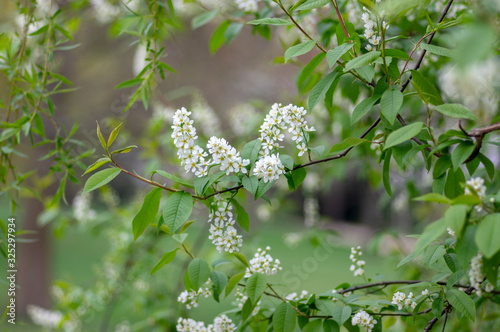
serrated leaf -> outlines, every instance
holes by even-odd
[[[115,127],[108,138],[107,145],[108,149],[109,148],[115,140],[118,135],[120,129],[123,123],[120,123],[116,128]]]
[[[332,50],[328,51],[326,57],[330,68],[334,66],[339,59],[341,57],[351,49],[354,45],[355,44],[350,43],[346,43],[337,47]]]
[[[257,304],[258,301],[267,287],[267,281],[265,275],[260,273],[253,273],[248,279],[246,283],[245,289],[247,294],[249,298],[253,304]]]
[[[288,48],[285,52],[285,63],[293,57],[299,56],[304,54],[307,53],[313,49],[317,42],[313,41],[306,41]]]
[[[277,306],[273,315],[272,324],[273,322],[273,328],[275,332],[287,332],[294,331],[296,324],[296,312],[290,304],[286,302],[283,302]]]
[[[467,271],[465,270],[459,270],[452,274],[448,280],[446,286],[447,289],[451,289],[454,285],[467,275]]]
[[[225,294],[226,297],[229,297],[228,296],[234,288],[239,282],[243,277],[245,274],[245,272],[241,272],[241,273],[235,275],[230,278],[226,287]]]
[[[352,125],[361,119],[364,115],[370,111],[375,103],[380,99],[380,95],[374,95],[374,96],[367,98],[363,100],[355,107],[351,116],[351,125]]]
[[[442,47],[430,44],[423,43],[419,45],[421,46],[421,47],[431,53],[434,54],[447,57],[454,57],[457,55],[452,50]]]
[[[476,234],[475,238],[477,246],[486,258],[492,258],[500,249],[500,213],[495,213],[485,216],[480,222]]]
[[[153,222],[157,214],[159,208],[161,196],[161,188],[155,188],[148,193],[145,197],[144,201],[140,209],[134,218],[132,222],[132,229],[135,241],[140,237],[149,224]]]
[[[331,154],[332,153],[345,150],[363,143],[369,142],[367,139],[352,137],[345,139],[341,142],[334,145],[330,150]]]
[[[214,19],[217,15],[218,13],[217,9],[212,11],[206,12],[199,15],[193,18],[191,22],[191,26],[193,30],[194,30],[208,23]]]
[[[334,82],[337,77],[338,72],[335,70],[330,73],[321,79],[312,89],[309,96],[308,101],[309,110],[312,110],[317,104],[324,96]]]
[[[109,168],[98,172],[92,175],[86,182],[84,188],[83,195],[87,193],[105,185],[111,181],[117,176],[121,173],[121,169],[112,167],[114,168]]]
[[[137,148],[137,146],[135,145],[132,145],[125,147],[111,152],[111,154],[121,154],[130,152],[133,148]]]
[[[173,234],[186,222],[191,214],[193,207],[193,199],[191,194],[181,191],[179,191],[172,194],[167,200],[164,206],[163,213],[164,222]]]
[[[451,305],[458,311],[473,321],[475,321],[476,310],[474,302],[468,295],[461,291],[457,289],[451,289],[446,291],[446,298]]]
[[[108,157],[104,157],[99,159],[89,166],[88,167],[86,170],[82,175],[82,176],[94,170],[111,161]]]
[[[477,120],[476,116],[472,113],[473,112],[464,106],[459,104],[443,104],[435,107],[435,110],[445,115],[450,117],[462,119]]]
[[[200,258],[195,258],[188,264],[188,274],[189,280],[194,289],[197,290],[207,281],[210,275],[210,269],[208,263],[204,260]]]
[[[330,3],[330,0],[307,0],[301,5],[296,8],[296,10],[306,10],[323,7],[324,6],[329,3]]]
[[[165,265],[170,264],[168,263],[172,262],[176,255],[177,250],[179,250],[179,248],[177,248],[169,252],[163,254],[162,258],[158,261],[152,269],[150,273],[150,275],[154,274],[156,272]]]
[[[403,103],[403,94],[398,90],[386,90],[383,94],[381,98],[380,105],[380,110],[382,115],[388,120],[391,125],[393,124],[400,109]]]
[[[284,19],[278,18],[261,18],[263,19],[259,19],[253,20],[247,23],[248,24],[257,25],[261,24],[278,26],[287,25],[293,25],[292,22],[289,21]]]
[[[353,59],[346,63],[344,70],[344,72],[365,66],[371,63],[381,56],[381,52],[379,51],[373,51],[359,56]]]
[[[420,133],[424,125],[422,122],[416,122],[409,125],[402,127],[388,135],[384,148],[384,149],[388,149],[388,148],[402,143],[411,139],[415,136]]]

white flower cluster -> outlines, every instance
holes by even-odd
[[[397,291],[393,296],[391,303],[396,305],[398,306],[398,310],[402,310],[404,306],[405,307],[410,307],[413,309],[416,307],[417,303],[415,300],[414,294],[411,291],[407,296],[405,293]]]
[[[359,312],[354,315],[351,322],[353,326],[359,325],[361,327],[366,327],[368,332],[371,332],[374,327],[375,324],[377,324],[377,321],[373,319],[373,317],[363,310],[360,310]]]
[[[210,234],[209,238],[221,254],[224,251],[231,253],[240,251],[238,250],[242,245],[242,236],[237,234],[237,230],[234,226],[235,222],[232,211],[233,207],[229,202],[222,199],[220,195],[216,195],[213,203],[211,204],[215,207],[211,210],[208,221],[212,223],[209,230]]]
[[[362,254],[361,248],[359,245],[357,248],[353,247],[351,248],[351,252],[350,257],[349,257],[353,264],[350,267],[350,271],[354,272],[354,276],[362,276],[365,272],[363,268],[365,264],[365,261],[359,259]]]
[[[258,0],[235,0],[235,2],[239,9],[240,9],[246,12],[257,12],[258,8]]]
[[[244,294],[238,289],[235,294],[236,300],[238,304],[239,309],[242,309],[245,303],[248,299],[248,298],[249,297]],[[257,314],[259,312],[260,308],[261,301],[258,301],[255,307],[252,312],[252,316]]]
[[[203,322],[198,322],[192,319],[188,318],[189,319],[180,318],[178,319],[176,328],[178,332],[229,332],[236,331],[236,326],[225,314],[215,318],[213,324],[209,324],[208,327],[205,327]]]
[[[282,270],[279,259],[273,259],[267,252],[272,249],[268,246],[263,250],[259,247],[257,253],[255,253],[254,258],[251,259],[249,263],[250,267],[246,269],[245,278],[250,277],[254,273],[260,273],[268,275],[273,275],[277,273],[277,271]]]
[[[30,317],[34,324],[41,326],[48,329],[54,329],[52,330],[58,329],[63,319],[63,315],[61,312],[48,310],[35,305],[27,305],[27,313],[29,317]]]
[[[363,7],[363,13],[361,16],[361,18],[364,23],[365,32],[364,30],[364,36],[370,44],[367,45],[366,48],[369,52],[373,49],[372,45],[376,46],[380,44],[381,38],[378,34],[376,21],[371,19],[370,13],[366,7]],[[382,21],[382,29],[388,29],[390,25],[387,25],[385,21]]]
[[[91,209],[92,194],[88,193],[84,195],[80,191],[75,197],[73,201],[73,214],[76,220],[83,224],[92,221],[96,218],[97,214],[95,210]]]
[[[481,282],[482,284],[484,278],[484,274],[482,273],[483,257],[482,253],[479,252],[479,253],[472,258],[470,264],[469,277],[471,286],[475,288],[476,289],[476,293],[479,297],[482,293],[481,288]]]
[[[286,296],[285,299],[289,301],[291,300],[294,301],[299,301],[299,300],[308,298],[308,291],[304,290],[303,290],[299,296],[296,292],[294,292]]]
[[[484,179],[477,177],[478,178],[473,178],[467,181],[466,182],[466,187],[464,193],[467,195],[472,195],[476,194],[480,200],[484,200],[484,199],[486,195],[486,188],[484,184]],[[473,191],[470,190],[473,189]]]
[[[456,232],[452,229],[449,227],[447,227],[447,231],[450,236],[455,237],[456,237]]]
[[[183,107],[175,112],[173,119],[173,132],[171,136],[174,140],[174,145],[179,149],[177,154],[181,162],[187,172],[194,172],[196,176],[200,177],[208,175],[209,166],[220,164],[220,170],[223,171],[228,175],[232,172],[236,173],[240,172],[247,173],[246,167],[251,161],[241,158],[235,148],[228,144],[226,140],[222,138],[211,137],[207,144],[207,148],[211,154],[212,160],[204,160],[209,155],[199,145],[195,145],[195,141],[198,137],[196,133],[196,129],[193,125],[193,121],[188,116],[192,114]]]
[[[265,183],[272,182],[270,181],[278,180],[280,175],[284,174],[285,170],[280,159],[279,158],[279,154],[274,154],[270,155],[266,155],[262,158],[257,161],[253,170],[253,173],[260,178],[262,178]]]
[[[212,291],[208,288],[203,288],[199,287],[198,291],[191,290],[191,291],[184,290],[179,296],[177,300],[178,302],[186,304],[186,309],[190,309],[198,307],[198,297],[202,295],[206,298],[210,296]]]

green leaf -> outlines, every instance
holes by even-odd
[[[294,25],[288,20],[287,20],[279,18],[261,18],[263,19],[259,19],[253,20],[247,23],[248,24],[257,25],[261,24],[278,26],[287,25]]]
[[[297,82],[297,86],[302,86],[305,81],[309,78],[317,67],[323,60],[326,56],[325,53],[320,53],[314,57],[302,70],[300,74]]]
[[[188,235],[188,233],[184,233],[182,234],[174,234],[172,235],[172,239],[176,241],[181,244],[184,242]],[[164,224],[162,227],[166,227]]]
[[[487,173],[492,181],[495,174],[495,167],[491,160],[481,153],[479,153],[477,157],[480,160],[484,167]]]
[[[181,228],[179,232],[179,234],[181,234],[185,232],[194,222],[196,220],[191,220],[184,223],[184,224]]]
[[[277,306],[273,315],[272,324],[273,322],[273,328],[275,332],[287,332],[294,331],[296,324],[296,312],[290,304],[286,302],[283,302]]]
[[[217,16],[218,12],[217,10],[212,10],[214,11],[209,11],[196,16],[192,19],[191,24],[192,29],[194,30],[208,23],[214,19]]]
[[[217,301],[219,296],[222,291],[226,286],[228,283],[228,278],[224,273],[217,271],[212,271],[210,274],[210,279],[212,282],[214,291],[214,295]]]
[[[285,168],[289,170],[292,170],[294,166],[294,161],[292,157],[288,155],[284,154],[280,154],[279,157],[280,160]]]
[[[450,155],[442,155],[436,162],[434,166],[433,173],[433,178],[436,179],[445,174],[448,169],[450,168],[451,164],[451,160],[449,156]]]
[[[340,328],[337,322],[333,320],[328,319],[323,321],[323,331],[326,332],[340,332]]]
[[[247,232],[249,232],[249,223],[250,225],[249,217],[243,206],[239,204],[239,202],[234,199],[230,199],[231,204],[235,207],[235,211],[237,215],[237,222],[240,226],[241,228]]]
[[[214,32],[210,40],[209,47],[211,53],[213,54],[224,44],[225,40],[225,32],[231,23],[228,19],[221,24],[219,26]]]
[[[332,153],[345,150],[363,143],[370,142],[366,139],[354,137],[350,137],[345,139],[341,142],[334,145],[330,150],[331,154]]]
[[[172,194],[167,200],[164,206],[163,212],[163,216],[165,223],[172,233],[173,234],[186,222],[191,214],[193,207],[193,199],[190,193],[179,191]]]
[[[109,158],[110,157],[104,157],[99,159],[89,166],[86,170],[82,175],[82,176],[94,170],[111,161]]]
[[[188,264],[188,274],[189,280],[194,289],[197,290],[203,286],[203,285],[208,279],[210,275],[210,269],[208,263],[204,260],[200,258],[195,258]]]
[[[109,137],[108,136],[107,147],[109,148],[115,140],[118,135],[120,129],[123,123],[120,123],[111,133]]]
[[[256,139],[252,141],[245,144],[242,151],[241,156],[242,159],[249,159],[251,164],[252,164],[258,159],[260,148],[261,150],[262,143],[260,139]]]
[[[192,184],[185,180],[177,176],[171,174],[165,171],[161,170],[155,170],[153,171],[152,171],[151,175],[158,174],[173,181],[182,185],[189,188],[194,188],[194,186]]]
[[[241,272],[241,273],[235,275],[230,278],[226,287],[225,293],[225,297],[229,297],[228,296],[234,288],[239,282],[243,277],[245,274],[245,272]]]
[[[137,148],[137,146],[135,145],[132,145],[125,147],[111,152],[111,154],[121,154],[130,152],[133,148]]]
[[[161,195],[161,188],[155,188],[148,193],[145,197],[144,201],[139,211],[134,218],[132,223],[132,227],[134,238],[134,240],[137,240],[147,227],[151,223],[153,223],[158,211],[160,203]]]
[[[450,57],[454,57],[456,56],[454,52],[452,50],[442,47],[430,44],[423,43],[419,45],[421,46],[421,47],[431,53],[436,54],[441,56]]]
[[[447,175],[445,185],[444,191],[446,196],[450,198],[454,198],[463,194],[464,190],[462,185],[465,181],[465,177],[460,167],[455,171],[451,168],[450,168]]]
[[[350,306],[345,306],[340,304],[336,304],[338,305],[333,306],[332,314],[332,318],[341,326],[348,320],[351,314],[352,310]]]
[[[142,84],[143,80],[142,78],[133,78],[135,79],[128,80],[121,83],[116,86],[115,89],[127,88],[141,84]]]
[[[262,180],[263,181],[259,181],[258,187],[256,192],[255,195],[255,199],[256,199],[264,195],[274,184],[277,180],[267,182],[267,183]]]
[[[121,169],[112,167],[114,168],[109,168],[98,172],[92,175],[86,182],[84,188],[83,194],[85,194],[96,189],[105,185],[111,181],[117,176],[121,173]]]
[[[359,56],[353,59],[346,63],[344,70],[344,72],[365,66],[371,63],[381,56],[381,52],[379,51],[373,51]]]
[[[449,227],[456,232],[457,236],[460,236],[464,225],[465,225],[468,208],[466,205],[456,205],[449,207],[445,214],[445,221],[448,227]]]
[[[210,180],[208,176],[204,176],[206,177],[197,177],[194,181],[194,188],[196,193],[200,195],[203,195],[205,192],[208,184]]]
[[[322,320],[320,319],[316,319],[311,321],[304,326],[301,331],[304,332],[320,332],[322,329]]]
[[[251,176],[249,177],[245,177],[242,179],[242,183],[245,189],[247,190],[254,195],[256,194],[259,184],[258,178],[255,176]]]
[[[467,275],[467,271],[465,270],[460,270],[453,273],[448,280],[446,286],[447,289],[451,289],[454,285]]]
[[[413,200],[420,201],[435,202],[439,203],[450,204],[451,202],[452,201],[448,198],[442,195],[434,193],[430,193],[419,197],[413,199]]]
[[[443,104],[435,107],[435,110],[445,115],[450,117],[462,119],[477,120],[476,116],[472,113],[473,112],[464,106],[459,104]]]
[[[337,77],[338,72],[335,70],[330,73],[321,79],[312,89],[309,96],[308,101],[309,110],[312,110],[320,100],[324,97],[326,93],[334,82]]]
[[[492,258],[500,249],[500,213],[495,213],[485,216],[480,222],[476,233],[475,240],[477,245],[479,249],[483,253],[486,258]]]
[[[304,54],[307,53],[313,49],[317,42],[313,41],[306,41],[288,48],[285,52],[285,63],[293,57],[299,56]]]
[[[443,246],[437,244],[435,245],[431,245],[426,248],[423,252],[421,257],[421,261],[424,265],[426,267],[431,270],[432,265],[436,264],[436,263],[439,259],[443,258],[444,254],[446,254],[446,251]]]
[[[292,171],[285,174],[290,191],[292,191],[298,187],[303,182],[306,177],[307,173],[305,169],[306,168],[299,168],[297,169]]]
[[[388,148],[402,143],[411,139],[415,136],[420,133],[424,125],[422,122],[416,122],[409,125],[402,127],[388,135],[384,148],[384,149],[388,149]]]
[[[398,90],[386,90],[383,94],[381,98],[380,105],[381,114],[388,120],[391,125],[393,124],[400,109],[403,103],[403,94]]]
[[[380,95],[374,95],[374,96],[367,98],[363,100],[355,107],[351,116],[351,125],[352,125],[361,119],[364,115],[370,111],[375,104],[380,98]]]
[[[154,274],[156,272],[165,265],[170,263],[171,262],[172,262],[176,255],[177,250],[179,250],[179,248],[177,248],[169,252],[164,253],[162,257],[155,265],[152,269],[150,273],[150,275]]]
[[[265,275],[260,273],[253,273],[248,279],[245,286],[246,292],[249,298],[253,304],[257,304],[258,301],[264,292],[267,287],[267,281]]]
[[[465,231],[463,232],[463,236],[457,239],[456,247],[455,252],[456,250],[457,259],[461,266],[465,267],[469,267],[471,259],[476,255],[478,251],[478,247],[476,246],[475,239],[477,230],[477,226],[473,225],[465,228]]]
[[[382,178],[384,187],[385,188],[388,195],[392,197],[392,190],[390,184],[390,163],[392,154],[392,150],[389,150],[385,155],[383,166],[383,174]]]
[[[476,310],[474,302],[468,295],[461,291],[457,289],[451,289],[446,291],[446,298],[451,305],[459,312],[473,321],[475,321]]]
[[[107,151],[108,151],[105,139],[104,138],[100,129],[99,123],[97,121],[97,135],[101,144],[102,147]],[[2,134],[3,136],[3,133]]]
[[[418,71],[414,70],[411,70],[412,78],[412,84],[426,104],[430,102],[431,104],[435,105],[439,105],[443,103],[441,96],[434,85]]]
[[[241,316],[242,322],[245,322],[251,315],[256,305],[248,298],[243,305],[241,312]]]
[[[339,59],[341,57],[346,53],[353,47],[353,43],[345,43],[341,45],[332,50],[328,51],[326,57],[330,68],[334,66]]]
[[[240,253],[236,252],[236,253],[231,254],[238,259],[245,267],[249,267],[250,266],[248,262],[244,256]]]
[[[432,302],[432,304],[431,308],[433,313],[436,318],[440,318],[442,315],[442,311],[444,307],[444,296],[443,292],[439,292],[439,294],[437,298]]]
[[[306,2],[296,8],[296,10],[307,10],[322,7],[331,2],[328,0],[307,0]]]

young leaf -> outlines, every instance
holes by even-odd
[[[476,116],[469,109],[462,105],[458,104],[443,104],[435,107],[435,111],[436,110],[444,115],[451,117],[456,118],[462,119],[477,120]]]
[[[111,161],[109,158],[110,157],[104,157],[99,159],[89,166],[86,170],[82,175],[82,176],[94,170]]]
[[[267,287],[266,275],[259,273],[253,273],[248,279],[245,286],[246,292],[249,298],[252,302],[252,303],[256,304],[260,298]]]
[[[379,51],[373,51],[359,56],[353,59],[346,63],[344,70],[344,72],[365,66],[371,63],[381,56],[381,52]]]
[[[153,222],[155,218],[158,211],[161,197],[161,188],[154,188],[151,192],[147,194],[141,207],[139,211],[134,218],[132,224],[133,235],[135,240],[140,237],[149,224]]]
[[[177,248],[169,252],[164,253],[162,257],[155,265],[152,269],[150,273],[150,275],[154,274],[156,272],[165,265],[170,263],[171,262],[172,262],[176,255],[177,250],[179,250],[179,248]]]
[[[492,258],[500,249],[500,213],[496,213],[485,216],[479,224],[475,239],[477,245],[479,249],[483,253],[486,258]]]
[[[156,171],[152,171],[151,175],[158,174],[162,176],[180,184],[186,187],[190,188],[194,188],[192,184],[188,182],[177,176],[171,174],[165,171],[161,170],[154,170]]]
[[[414,199],[414,200],[419,201],[435,202],[439,203],[450,204],[451,202],[452,201],[448,198],[442,195],[435,193],[431,193],[415,198]]]
[[[221,24],[219,26],[214,32],[212,36],[209,44],[210,52],[213,54],[224,44],[225,40],[225,32],[231,23],[228,19]]]
[[[118,135],[120,129],[123,123],[121,123],[114,129],[113,130],[108,138],[107,145],[108,149],[110,147]]]
[[[308,102],[309,110],[312,110],[320,100],[324,97],[326,93],[334,82],[337,77],[338,72],[335,70],[330,73],[321,79],[312,89],[309,96]]]
[[[214,19],[217,15],[218,13],[217,9],[212,11],[206,12],[199,15],[193,18],[191,24],[192,29],[194,30],[208,23]]]
[[[363,100],[355,107],[351,116],[351,125],[352,125],[361,119],[366,113],[370,111],[375,103],[380,99],[380,95],[374,95],[374,96],[367,98]]]
[[[257,25],[261,24],[278,26],[283,25],[292,25],[292,22],[289,21],[284,19],[278,18],[261,18],[263,19],[259,19],[253,20],[247,23],[248,24]]]
[[[97,121],[97,134],[102,147],[107,151],[108,151],[105,139],[104,138],[100,129],[99,123]],[[2,135],[3,137],[3,132]]]
[[[83,195],[98,188],[105,185],[114,179],[121,171],[121,169],[112,167],[114,168],[109,168],[98,172],[92,175],[86,182],[84,188]]]
[[[127,88],[141,84],[143,82],[143,78],[133,78],[135,79],[128,80],[121,83],[116,86],[115,89]]]
[[[128,146],[111,152],[111,154],[121,154],[130,152],[133,148],[137,148],[137,146],[135,145],[130,145],[132,146]]]
[[[285,52],[285,63],[293,57],[299,56],[304,54],[307,53],[313,49],[317,42],[313,41],[306,41],[288,48]]]
[[[402,143],[410,139],[419,134],[422,129],[424,125],[422,122],[416,122],[409,125],[402,127],[388,135],[384,148],[384,149],[388,149],[388,148]]]
[[[294,331],[296,323],[296,312],[290,304],[286,302],[283,302],[277,306],[273,315],[272,324],[273,322],[273,328],[275,332],[285,332]]]
[[[193,199],[191,194],[181,191],[179,191],[172,194],[167,200],[164,206],[163,212],[163,216],[166,226],[171,230],[172,234],[176,232],[187,220],[191,214],[193,207]]]
[[[446,291],[446,298],[451,305],[459,312],[473,321],[475,321],[476,310],[474,302],[470,297],[462,291],[455,289],[451,289]]]
[[[332,50],[328,51],[326,57],[330,68],[334,66],[340,57],[346,53],[353,47],[353,43],[346,43],[339,46]]]
[[[398,90],[386,90],[383,94],[381,98],[380,105],[380,110],[382,115],[388,120],[391,125],[393,124],[400,109],[403,103],[403,94]]]
[[[188,266],[188,274],[189,280],[194,289],[197,290],[207,281],[210,275],[210,269],[208,263],[204,260],[200,258],[195,258],[191,260]]]

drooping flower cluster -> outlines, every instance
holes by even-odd
[[[354,276],[362,276],[365,272],[363,268],[365,264],[365,260],[360,260],[360,256],[362,256],[361,246],[356,247],[358,248],[352,247],[351,249],[350,260],[352,261],[352,265],[350,267],[350,271],[354,272]]]
[[[235,2],[239,9],[240,9],[246,12],[257,12],[258,8],[258,0],[235,0]]]
[[[479,297],[482,293],[481,288],[481,282],[482,284],[484,278],[484,274],[482,273],[483,257],[482,253],[479,252],[479,253],[472,258],[470,264],[469,277],[471,286],[475,288],[476,289],[476,293]]]
[[[73,201],[73,214],[76,220],[83,225],[94,220],[97,216],[96,211],[91,208],[92,193],[88,193],[83,196],[81,191],[75,197]]]
[[[229,202],[222,199],[220,195],[216,195],[213,203],[212,201],[213,209],[210,213],[208,221],[212,223],[209,230],[210,234],[209,238],[220,253],[224,251],[231,253],[234,252],[238,252],[243,242],[242,236],[237,234],[237,229],[234,227],[235,221],[233,217],[233,207]]]
[[[473,178],[467,181],[466,182],[466,187],[464,193],[467,195],[472,195],[476,194],[480,200],[484,200],[484,199],[486,195],[486,187],[484,184],[484,179],[477,177],[478,178]],[[470,190],[472,189],[473,191]]]
[[[198,322],[192,319],[188,318],[189,319],[180,318],[178,319],[176,328],[178,332],[231,332],[236,330],[236,325],[226,315],[222,315],[215,318],[213,324],[209,324],[208,327],[205,327],[203,322]]]
[[[254,273],[260,273],[268,275],[272,275],[276,274],[279,270],[283,270],[278,259],[273,259],[267,252],[272,249],[268,246],[263,250],[259,248],[256,254],[255,252],[254,258],[251,259],[249,263],[250,267],[246,269],[245,278],[250,276]]]
[[[291,301],[289,300],[296,301],[307,298],[308,296],[308,291],[304,290],[299,295],[295,292],[292,293],[287,295],[285,298],[286,300]]]
[[[63,315],[61,312],[48,310],[35,305],[27,305],[27,313],[29,317],[30,317],[34,324],[44,327],[48,329],[57,329],[63,319]]]
[[[270,155],[266,155],[262,158],[257,161],[253,170],[253,173],[260,178],[266,183],[274,181],[279,179],[279,176],[285,172],[285,169],[280,159],[279,158],[279,154],[274,154]]]
[[[245,303],[248,300],[248,296],[244,294],[238,289],[235,294],[236,300],[240,309],[242,309]],[[257,314],[259,312],[260,308],[261,301],[258,301],[255,307],[252,312],[252,316]]]
[[[198,297],[202,295],[206,298],[210,296],[211,295],[211,291],[208,287],[203,288],[199,287],[198,291],[193,290],[189,291],[186,290],[182,292],[179,296],[177,300],[178,302],[186,304],[186,309],[190,309],[198,307]]]
[[[415,300],[415,296],[411,291],[407,296],[405,293],[397,291],[393,296],[391,303],[396,305],[398,306],[398,310],[402,310],[404,306],[405,307],[414,309],[416,307],[417,303]]]
[[[378,34],[376,21],[372,19],[371,14],[366,7],[363,7],[364,12],[361,16],[362,21],[364,22],[364,26],[365,30],[364,32],[364,36],[370,44],[367,45],[366,48],[369,52],[373,49],[372,45],[376,46],[380,44],[381,38]],[[389,27],[384,20],[382,23],[382,29],[386,29]]]
[[[355,326],[366,327],[367,331],[371,332],[377,322],[375,319],[366,312],[364,310],[360,310],[359,312],[354,315],[351,321],[352,325]]]
[[[174,145],[179,149],[177,153],[182,165],[187,172],[194,172],[196,176],[201,177],[208,175],[208,170],[210,166],[220,164],[220,171],[226,171],[226,174],[242,172],[246,174],[247,170],[245,167],[249,164],[249,160],[241,158],[235,148],[230,145],[225,139],[221,138],[211,137],[207,145],[207,148],[211,154],[212,160],[204,160],[209,155],[199,145],[195,145],[195,141],[198,137],[193,122],[195,122],[188,117],[192,114],[183,107],[175,112],[173,119],[173,132],[171,136],[174,140]]]

